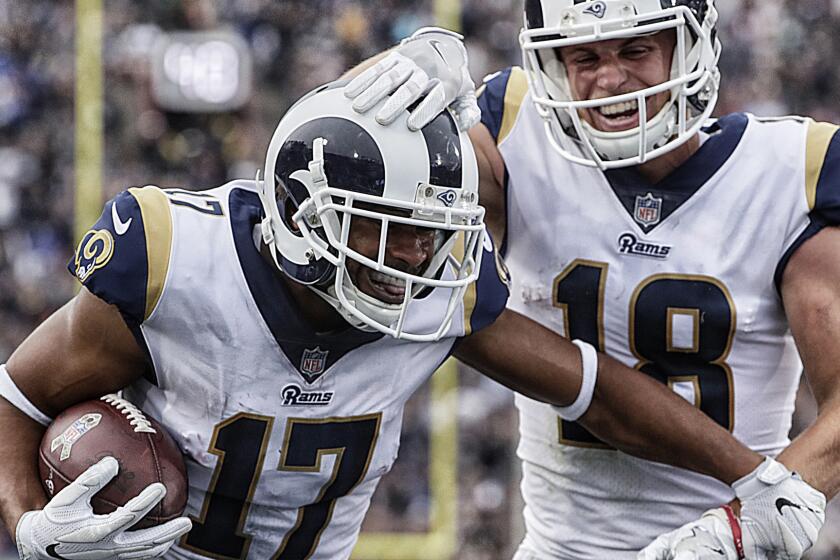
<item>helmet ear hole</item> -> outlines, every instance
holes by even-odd
[[[302,237],[299,226],[294,221],[293,216],[299,207],[287,189],[278,178],[275,187],[275,198],[280,215],[280,218],[289,231],[297,236]]]
[[[294,222],[293,216],[297,209],[297,207],[291,197],[285,197],[278,202],[281,204],[283,219],[291,231],[297,235],[302,237],[299,226]]]

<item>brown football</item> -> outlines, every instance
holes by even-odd
[[[181,516],[186,506],[188,487],[183,457],[176,443],[161,425],[129,402],[112,394],[76,405],[61,413],[48,427],[40,445],[39,456],[39,467],[42,484],[50,497],[61,490],[88,468],[106,456],[113,456],[119,463],[119,474],[99,491],[91,501],[95,513],[102,514],[109,513],[139,494],[145,487],[154,482],[162,482],[168,491],[165,496],[134,528],[151,527]]]

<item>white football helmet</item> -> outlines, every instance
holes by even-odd
[[[637,165],[662,155],[683,144],[696,134],[711,114],[717,101],[720,77],[717,66],[721,48],[715,29],[718,16],[713,0],[525,0],[525,26],[520,35],[520,42],[532,96],[545,125],[549,141],[556,150],[572,162],[604,169]],[[676,30],[676,41],[670,79],[661,84],[638,91],[596,100],[574,100],[565,67],[558,55],[558,49],[562,47],[650,34],[669,29]],[[580,118],[579,110],[615,104],[634,100],[638,105],[640,125],[626,131],[606,132],[598,130]],[[649,116],[646,112],[646,98],[670,90],[670,99],[657,115]],[[561,141],[564,136],[573,140],[572,144]]]
[[[477,279],[485,234],[484,208],[478,205],[478,172],[473,148],[467,136],[459,132],[452,114],[444,112],[416,133],[406,127],[407,110],[396,125],[384,126],[375,122],[375,110],[361,115],[352,110],[352,101],[345,97],[342,84],[329,84],[305,96],[287,112],[275,130],[267,154],[260,194],[265,214],[260,230],[277,266],[294,281],[308,286],[335,308],[354,327],[410,340],[436,340],[445,334],[469,284]],[[434,255],[425,270],[414,274],[388,265],[386,258],[389,224],[403,224],[435,230]],[[353,282],[345,266],[351,260],[405,284],[402,303],[387,303],[362,292]],[[425,295],[432,289],[450,291],[447,307],[428,332],[407,332],[405,325],[410,302]],[[378,256],[373,260],[352,249],[348,243],[352,219],[359,216],[381,221]],[[457,238],[464,258],[455,259],[452,254]]]

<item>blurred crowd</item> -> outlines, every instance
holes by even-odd
[[[232,178],[251,178],[262,165],[265,148],[278,118],[296,98],[422,26],[434,24],[432,0],[201,0],[134,2],[127,0],[105,0],[104,40],[106,153],[103,174],[104,200],[126,187],[149,184],[194,189],[216,186]],[[0,360],[4,360],[37,324],[75,293],[75,280],[63,269],[73,250],[75,2],[69,0],[0,0],[0,284]],[[723,86],[718,113],[745,110],[768,116],[796,113],[840,123],[840,75],[830,54],[840,52],[840,0],[726,0],[720,2]],[[464,370],[460,392],[459,515],[459,559],[508,559],[520,533],[517,465],[514,456],[517,421],[510,394],[473,373]],[[160,109],[150,92],[150,54],[159,35],[174,30],[210,30],[220,28],[235,32],[245,39],[253,56],[253,96],[243,108],[227,113],[179,113]],[[428,527],[428,393],[421,393],[407,410],[401,457],[378,491],[366,530],[423,531]],[[521,0],[461,0],[462,20],[475,80],[519,61],[517,35],[521,22]],[[836,558],[840,555],[840,514],[833,514],[812,560]],[[803,390],[795,429],[801,429],[813,415],[813,402]],[[0,530],[0,558],[13,550]]]

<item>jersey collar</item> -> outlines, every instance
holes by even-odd
[[[703,185],[707,183],[730,158],[742,138],[748,123],[748,117],[742,113],[736,113],[721,118],[702,130],[710,136],[691,157],[672,173],[654,185],[649,182],[635,167],[606,170],[604,173],[613,191],[636,224],[644,233],[648,233],[664,221],[675,211],[692,197]],[[636,217],[639,199],[659,200],[659,214],[655,222],[646,224]]]

